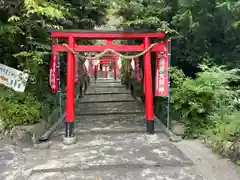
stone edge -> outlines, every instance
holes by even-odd
[[[162,128],[163,132],[167,135],[172,142],[178,142],[182,140],[181,136],[178,136],[176,135],[164,125],[158,117],[154,114],[154,118],[156,123],[157,124],[161,127],[159,128]],[[143,104],[140,98],[139,97],[135,97],[133,96],[142,107],[143,105]]]
[[[62,118],[58,118],[58,120],[48,129],[42,133],[43,134],[36,138],[41,142],[42,141],[47,141],[56,130],[59,125],[61,125],[62,121],[64,120],[66,116],[66,112],[64,112]],[[80,97],[80,95],[79,93],[75,99],[75,103],[77,102]]]

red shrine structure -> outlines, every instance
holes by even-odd
[[[165,34],[161,32],[135,32],[115,31],[111,32],[103,31],[90,31],[74,30],[76,31],[68,30],[61,31],[55,31],[51,33],[51,38],[56,39],[68,39],[68,47],[72,49],[75,52],[102,52],[107,49],[112,49],[118,52],[135,52],[139,53],[145,50],[150,47],[152,40],[162,40],[165,36]],[[157,65],[158,70],[156,75],[159,80],[155,83],[159,85],[158,87],[159,93],[162,89],[164,92],[164,87],[167,87],[166,83],[164,83],[167,77],[162,76],[167,73],[160,70],[166,66],[167,56],[167,41],[153,46],[149,51],[144,54],[144,81],[145,103],[146,128],[148,133],[153,134],[154,132],[154,113],[152,81],[151,52],[157,53],[161,52],[161,57],[157,55],[158,60]],[[75,115],[75,91],[75,83],[74,79],[75,75],[75,55],[64,46],[60,44],[52,44],[52,50],[54,53],[61,52],[67,52],[67,83],[66,106],[66,126],[65,137],[70,138],[74,136],[73,132]],[[105,45],[80,45],[76,44],[76,39],[87,40],[105,40]],[[115,45],[113,40],[141,40],[143,44],[139,45]],[[114,59],[114,77],[116,80],[116,62],[118,57],[115,56]],[[105,64],[109,63],[109,60],[101,60],[101,63]],[[164,67],[159,67],[163,63],[164,63]],[[159,58],[162,59],[161,63],[159,62]]]
[[[108,78],[108,74],[109,68],[112,62],[113,64],[114,79],[117,79],[117,73],[119,73],[119,68],[117,66],[118,56],[110,54],[106,54],[108,55],[105,55],[99,59],[97,64],[95,63],[93,63],[85,62],[90,64],[87,65],[88,67],[89,76],[92,77],[94,71],[94,75],[96,79],[97,77],[97,71],[98,73],[101,69],[105,74],[105,78]],[[91,58],[96,57],[94,56],[96,55],[92,54],[87,57]]]

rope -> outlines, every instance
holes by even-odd
[[[70,52],[76,56],[80,57],[78,58],[84,60],[85,60],[85,56],[83,56],[77,53],[71,48],[66,44],[63,44],[63,46],[65,46]]]
[[[145,54],[155,46],[159,43],[153,43],[155,44],[151,44],[147,49],[140,53],[135,55],[124,55],[112,49],[105,49],[102,53],[98,53],[100,54],[93,56],[95,57],[89,57],[86,59],[91,60],[97,60],[109,53],[116,55],[123,58],[124,59],[129,60],[137,58]],[[85,61],[86,57],[78,54],[79,53],[77,53],[66,44],[63,44],[63,46],[64,46],[71,52],[75,55],[76,55],[81,59]]]

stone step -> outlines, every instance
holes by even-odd
[[[92,88],[125,88],[126,90],[126,87],[120,84],[116,83],[93,83],[89,86]]]
[[[105,78],[106,76],[106,72],[104,71],[98,71],[97,75],[99,79],[100,78]],[[107,72],[107,78],[110,78],[108,79],[112,78],[113,80],[114,74],[113,72]]]
[[[129,94],[105,94],[103,95],[85,95],[80,101],[80,103],[86,103],[86,102],[88,103],[93,102],[91,103],[106,102],[118,102],[116,101],[122,102],[131,101],[135,101],[135,99]]]
[[[105,102],[103,103],[84,103],[79,105],[76,110],[76,114],[79,115],[86,115],[103,114],[131,114],[144,113],[144,107],[139,106],[136,102]]]
[[[102,133],[106,134],[123,133],[131,133],[135,132],[142,133],[146,133],[146,124],[145,115],[135,114],[133,114],[130,116],[126,114],[124,115],[106,115],[86,116],[77,116],[74,130],[75,134],[92,133]],[[155,132],[162,132],[162,129],[155,122]],[[54,136],[61,134],[62,136],[65,132],[64,128],[60,128],[58,133]]]
[[[109,83],[113,83],[120,84],[121,82],[121,81],[117,79],[118,80],[116,80],[112,78],[106,78],[108,79],[104,78],[98,78],[100,79],[95,80],[97,81],[93,80],[92,83],[106,83],[104,84]]]
[[[34,151],[24,152],[27,154],[25,162],[28,162],[28,166],[33,168],[34,172],[31,178],[39,179],[35,175],[39,172],[38,176],[42,175],[47,172],[76,172],[75,176],[78,171],[83,173],[80,179],[88,178],[93,179],[97,176],[102,179],[119,179],[127,174],[127,172],[132,172],[139,173],[138,176],[131,177],[134,180],[138,177],[144,179],[148,178],[151,174],[154,177],[171,177],[175,179],[179,176],[179,180],[185,176],[187,180],[198,179],[193,177],[195,172],[185,170],[185,175],[183,172],[184,168],[181,166],[192,166],[193,162],[187,157],[173,144],[159,134],[151,135],[136,133],[121,133],[117,134],[86,134],[79,136],[76,144],[69,146],[62,144],[60,136],[52,139],[52,146],[46,151]],[[169,170],[162,171],[158,168],[159,171],[150,171],[149,169],[157,167],[155,166],[162,167],[176,168],[175,172],[181,173],[178,176]],[[107,173],[97,174],[94,173],[100,171],[105,172],[105,170],[111,170]],[[144,174],[142,168],[147,169]],[[54,173],[52,173],[52,180],[54,176]],[[92,170],[92,173],[86,173]],[[191,172],[191,176],[187,173]]]
[[[97,81],[93,80],[92,82],[91,80],[91,86],[92,86],[107,87],[105,86],[110,87],[108,86],[116,87],[117,86],[118,87],[120,86],[125,87],[121,84],[122,83],[117,80],[111,80],[111,81],[110,83],[108,79],[106,82],[103,80],[99,81],[98,79]]]
[[[98,88],[100,87],[94,87],[94,88],[90,86],[85,94],[87,95],[96,94],[96,95],[99,94],[129,94],[129,91],[127,89],[123,88],[108,87],[104,87]]]
[[[81,169],[77,167],[76,168],[72,167],[65,167],[65,171],[57,172],[59,171],[40,173],[42,172],[37,171],[30,176],[29,180],[53,180],[57,179],[68,180],[81,180],[85,179],[94,180],[204,180],[200,175],[196,174],[196,171],[194,167],[155,167],[121,166],[113,166],[111,167],[101,167],[97,169],[96,168],[88,169]]]

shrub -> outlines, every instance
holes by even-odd
[[[175,111],[186,126],[186,135],[196,135],[202,132],[202,129],[206,129],[215,123],[209,117],[224,106],[224,107],[228,107],[228,112],[233,111],[234,109],[233,99],[234,99],[236,92],[229,87],[228,84],[229,81],[236,78],[236,70],[226,70],[222,67],[214,67],[216,66],[210,68],[202,64],[200,67],[202,71],[198,73],[195,79],[190,78],[185,76],[181,71],[175,68],[171,69],[173,83],[172,92],[172,103],[173,111]]]
[[[223,117],[216,115],[214,119],[215,123],[216,121],[215,126],[210,128],[206,130],[203,136],[207,139],[210,140],[213,151],[220,153],[222,156],[229,157],[233,160],[237,162],[240,162],[240,120],[239,122],[240,112],[238,111],[230,115],[225,116],[222,118]]]
[[[39,121],[39,120],[41,116],[41,105],[31,94],[25,93],[17,93],[11,90],[1,87],[0,91],[1,95],[0,100],[0,119],[2,119],[4,128],[7,129],[11,128],[16,125],[27,124],[33,124]]]

